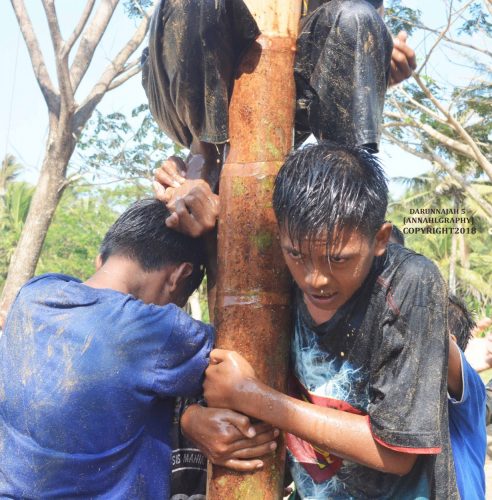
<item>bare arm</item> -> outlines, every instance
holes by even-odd
[[[418,455],[394,451],[378,443],[373,437],[366,417],[328,408],[323,408],[295,399],[276,391],[259,381],[250,365],[237,353],[216,349],[211,353],[211,364],[207,370],[204,386],[204,394],[209,404],[219,407],[227,407],[259,419],[303,439],[344,459],[350,460],[374,469],[393,474],[404,475],[411,470]]]
[[[451,396],[457,400],[461,400],[463,391],[462,369],[461,356],[459,349],[454,340],[450,339],[449,348],[448,375],[448,391]]]

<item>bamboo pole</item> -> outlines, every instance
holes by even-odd
[[[245,0],[263,33],[244,58],[240,69],[243,73],[236,82],[230,106],[230,150],[220,178],[220,195],[221,203],[218,234],[218,275],[216,313],[217,347],[238,351],[252,364],[261,380],[279,390],[285,391],[286,383],[290,329],[290,282],[278,242],[277,228],[271,202],[273,184],[276,174],[292,145],[295,90],[293,67],[296,41],[302,0]],[[265,469],[254,473],[235,473],[215,465],[209,473],[207,498],[214,500],[275,500],[282,498],[285,461],[285,448],[282,441],[275,454],[265,460]]]

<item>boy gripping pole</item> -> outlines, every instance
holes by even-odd
[[[448,337],[446,322],[447,290],[437,269],[428,259],[398,245],[387,245],[392,225],[385,222],[387,188],[383,173],[375,158],[363,150],[323,143],[292,153],[277,177],[273,202],[279,225],[282,251],[295,283],[295,326],[291,341],[292,384],[288,395],[277,392],[259,381],[252,366],[236,353],[222,350],[213,351],[204,386],[208,405],[233,409],[277,426],[288,433],[289,464],[300,498],[459,498],[450,446],[446,392]]]
[[[203,246],[200,241],[169,229],[164,223],[170,212],[157,200],[141,200],[127,209],[106,234],[95,274],[85,282],[66,275],[48,274],[34,278],[21,289],[10,310],[0,344],[0,498],[137,498],[168,500],[173,493],[171,483],[171,421],[176,396],[195,396],[200,393],[202,377],[214,339],[214,328],[192,319],[180,309],[203,278]],[[226,465],[242,470],[255,470],[260,456],[272,450],[274,431],[262,425],[252,426],[247,417],[230,413],[221,415],[219,429],[209,433],[210,439],[228,437],[222,447],[220,458]],[[215,226],[215,203],[210,204],[211,214],[200,217],[195,207],[207,204],[207,194],[198,187],[183,199],[188,219],[203,226]],[[177,498],[193,491],[193,484],[180,488]],[[185,216],[181,221],[188,230],[190,226]]]

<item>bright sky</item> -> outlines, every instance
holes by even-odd
[[[0,24],[0,57],[3,69],[0,81],[0,159],[8,152],[17,157],[28,169],[31,182],[35,182],[38,169],[42,160],[47,132],[47,117],[46,106],[36,82],[26,48],[10,4],[3,0]],[[97,52],[90,70],[84,79],[80,89],[81,97],[86,94],[111,57],[121,48],[137,22],[127,19],[120,4]],[[106,95],[99,108],[103,113],[118,111],[127,112],[147,100],[140,84],[140,76],[138,75],[121,87]],[[404,152],[393,146],[383,143],[381,156],[389,177],[419,175],[429,168],[429,164]],[[42,48],[47,54],[51,54],[51,44],[43,10],[40,1],[27,0],[26,4]],[[57,2],[60,23],[64,36],[68,36],[79,17],[85,1],[81,0]],[[420,0],[405,0],[404,4],[413,8],[419,8],[423,11],[426,24],[437,29],[444,25],[443,1],[426,2],[426,7]],[[432,71],[442,76],[451,73],[450,55],[437,50],[431,62]],[[410,39],[410,44],[421,54],[432,45],[434,37]],[[402,186],[392,181],[391,186],[392,195],[396,196],[402,192]],[[53,73],[54,68],[50,61],[51,56],[46,55],[45,59],[49,69]],[[465,69],[461,76],[470,79],[469,70]],[[454,83],[459,83],[453,73]]]

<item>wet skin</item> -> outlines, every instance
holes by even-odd
[[[209,405],[218,408],[228,408],[249,415],[295,435],[328,452],[377,470],[402,475],[407,474],[414,465],[417,455],[398,452],[381,445],[373,437],[366,417],[330,408],[320,407],[307,402],[298,400],[281,393],[262,383],[257,377],[253,367],[238,353],[215,348],[210,355],[211,363],[206,372],[204,395]],[[309,311],[315,321],[319,324],[330,319],[339,307],[345,303],[361,285],[368,273],[374,258],[384,254],[393,225],[384,223],[372,240],[352,230],[341,234],[337,244],[331,246],[327,253],[326,238],[321,238],[310,247],[308,243],[297,246],[281,230],[281,243],[285,259],[294,279],[302,291]]]
[[[372,240],[356,231],[345,230],[328,250],[326,236],[310,241],[306,239],[301,245],[292,241],[285,230],[280,230],[280,243],[285,261],[294,280],[301,290],[308,310],[314,321],[318,324],[328,321],[342,305],[346,303],[360,287],[369,273],[374,258],[384,254],[392,225],[385,222]]]

